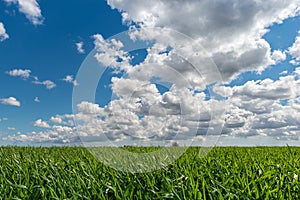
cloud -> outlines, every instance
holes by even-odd
[[[286,53],[279,50],[275,50],[272,54],[272,56],[271,56],[273,60],[277,63],[283,61],[287,60],[286,59]]]
[[[31,82],[37,85],[43,85],[49,90],[50,90],[56,87],[56,84],[53,82],[49,80],[41,81],[40,82],[36,76],[34,81]]]
[[[26,69],[15,69],[11,70],[6,72],[6,73],[11,76],[18,77],[20,77],[24,79],[28,79],[30,77],[31,71],[32,70]]]
[[[65,132],[69,130],[64,130],[64,128],[62,128],[59,131],[60,127],[56,127],[57,131],[52,130],[37,132],[34,131],[30,133],[22,133],[14,135],[9,135],[9,136],[4,138],[3,140],[15,141],[24,142],[36,142],[34,143],[41,142],[45,142],[50,143],[48,142],[57,143],[61,143],[61,144],[73,142],[78,142],[75,138],[71,140],[70,137],[73,132],[70,133]],[[66,139],[66,135],[69,135],[68,139],[67,137]],[[57,132],[60,131],[61,131],[62,132]]]
[[[282,74],[284,75],[277,80],[266,79],[255,81],[249,81],[242,85],[238,86],[226,87],[226,90],[231,90],[226,94],[232,94],[227,96],[228,98],[229,107],[227,111],[226,123],[224,131],[228,134],[240,136],[251,136],[255,135],[268,136],[279,139],[296,140],[300,138],[296,136],[300,133],[299,115],[300,109],[299,102],[300,92],[299,88],[300,84],[299,77],[300,77],[299,68],[296,68],[291,75]],[[282,104],[282,100],[288,101],[286,103]]]
[[[0,122],[4,121],[8,121],[8,118],[4,117],[2,118],[0,118]]]
[[[51,119],[50,119],[53,123],[62,124],[63,122],[63,118],[59,116],[54,116],[56,117],[51,117]]]
[[[148,49],[149,54],[143,62],[133,67],[126,60],[122,63],[115,62],[112,68],[117,71],[122,69],[126,75],[122,77],[113,77],[110,87],[117,98],[112,100],[108,105],[101,107],[95,103],[84,101],[77,105],[78,113],[73,115],[77,123],[76,127],[66,124],[67,115],[51,117],[50,121],[59,125],[52,126],[50,130],[27,135],[27,139],[37,141],[67,142],[90,141],[122,141],[126,140],[155,141],[189,140],[201,137],[204,142],[207,135],[220,134],[237,137],[268,136],[275,138],[295,140],[300,130],[299,117],[300,105],[299,101],[300,91],[300,68],[295,69],[290,75],[284,75],[277,80],[268,79],[253,81],[249,81],[242,85],[236,86],[225,86],[216,84],[213,89],[214,92],[227,98],[224,100],[208,98],[206,94],[197,90],[197,84],[184,84],[184,81],[192,82],[190,72],[193,72],[189,67],[182,69],[177,62],[169,63],[167,57],[172,56],[172,52],[164,53],[165,49],[157,45]],[[171,80],[177,75],[165,70],[158,63],[167,63],[184,77],[181,81],[180,75],[165,93],[159,93],[156,83],[151,82],[153,77],[159,77],[162,81],[157,83],[161,83],[167,80]],[[97,46],[102,55],[96,59],[105,64],[108,57],[113,58],[115,52],[128,58],[127,53],[115,47],[109,42],[100,41],[103,43]],[[155,59],[157,68],[149,66],[151,59]],[[281,104],[282,100],[288,100],[287,105]],[[108,52],[102,51],[103,47],[110,50]],[[228,109],[224,112],[226,105]]]
[[[1,104],[5,105],[9,105],[19,107],[21,106],[20,100],[19,102],[15,97],[10,97],[8,98],[4,98],[0,99]]]
[[[74,81],[73,75],[67,75],[66,77],[62,79],[64,81],[68,83],[70,83],[74,85],[74,86],[78,86],[79,85],[77,81],[75,79]]]
[[[13,127],[7,127],[8,130],[13,131],[17,129]]]
[[[109,41],[104,40],[103,36],[99,34],[97,34],[93,36],[94,38],[94,44],[97,52],[94,57],[101,63],[105,66],[110,66],[116,69],[120,67],[120,70],[128,70],[130,66],[129,61],[130,61],[130,57],[126,51],[120,49],[124,46],[122,42],[113,39]]]
[[[235,0],[223,1],[219,0],[213,1],[208,0],[200,1],[189,0],[185,1],[166,1],[154,0],[146,3],[138,0],[127,0],[121,1],[115,0],[111,0],[107,3],[113,8],[115,8],[122,12],[123,20],[126,24],[133,26],[136,22],[141,28],[154,27],[170,28],[193,38],[203,46],[211,55],[221,72],[224,80],[231,80],[236,77],[239,73],[251,70],[261,72],[267,67],[276,63],[272,57],[270,45],[263,37],[263,36],[273,24],[282,23],[285,19],[293,17],[299,14],[299,9],[300,1],[296,0],[292,2],[288,0],[262,1],[247,0],[243,1]],[[167,34],[163,32],[158,35],[151,34],[153,38],[163,37]]]
[[[40,7],[36,0],[3,0],[9,4],[14,3],[12,4],[17,4],[20,12],[25,14],[26,18],[33,24],[35,25],[39,25],[43,24],[44,19],[42,15]]]
[[[288,51],[291,56],[292,54],[292,57],[296,60],[292,60],[291,63],[295,65],[298,65],[300,61],[300,32],[299,30],[299,34],[296,38],[295,41],[291,47],[290,47]]]
[[[84,48],[83,50],[84,43],[82,42],[78,42],[77,44],[76,42],[76,47],[79,54],[84,54],[85,52]]]
[[[5,73],[11,76],[17,77],[21,77],[22,79],[26,80],[31,77],[33,79],[32,83],[38,85],[44,85],[48,90],[52,89],[56,87],[56,84],[52,81],[48,80],[42,81],[41,82],[37,76],[31,76],[31,70],[27,69],[15,69],[8,71]]]
[[[72,126],[70,127],[74,126],[73,117],[75,116],[67,114],[66,114],[64,115],[60,115],[52,116],[50,119],[51,122],[55,124],[61,125]]]
[[[213,87],[213,91],[217,94],[221,96],[226,97],[232,96],[233,91],[232,88],[223,86],[221,85],[216,85]]]
[[[26,142],[44,142],[63,143],[78,142],[79,138],[73,126],[74,124],[70,126],[68,125],[54,125],[50,126],[47,122],[42,120],[43,119],[38,119],[34,124],[35,127],[43,128],[47,129],[44,131],[40,131],[38,132],[34,131],[27,133],[19,133],[14,135],[10,135],[7,137],[3,139],[5,140],[15,141]],[[73,117],[73,115],[67,115],[67,114],[63,116],[59,116],[51,117],[51,121],[55,123],[57,122],[61,122],[61,124],[68,124],[63,120],[67,120]],[[58,118],[60,118],[64,121],[59,121]]]
[[[40,99],[37,97],[35,97],[34,100],[34,102],[39,103],[40,103]]]
[[[50,126],[47,122],[43,121],[41,120],[43,119],[39,119],[35,121],[34,125],[35,127],[46,128],[50,128]]]
[[[6,32],[6,30],[3,23],[1,21],[0,24],[0,42],[1,42],[9,38],[9,36]]]
[[[83,141],[87,142],[124,141],[158,141],[191,140],[200,139],[205,142],[208,137],[221,130],[223,135],[236,138],[241,137],[263,136],[270,137],[280,140],[299,140],[300,128],[300,68],[296,68],[290,75],[285,75],[276,80],[266,79],[254,81],[249,81],[242,85],[236,86],[229,86],[215,85],[213,91],[226,98],[226,100],[207,99],[206,93],[196,93],[189,88],[179,87],[172,85],[168,92],[160,94],[154,83],[139,80],[129,76],[113,79],[111,87],[118,98],[111,101],[108,105],[101,107],[95,103],[84,101],[77,105],[78,113],[71,115],[57,115],[50,118],[51,122],[57,124],[52,126],[46,123],[49,130],[24,134],[21,138],[19,135],[11,135],[6,139],[21,141],[49,142],[58,143],[69,143]],[[74,117],[77,123],[76,127],[71,123],[67,122]],[[281,100],[288,100],[284,105]],[[45,121],[39,120],[40,125]],[[227,107],[224,113],[223,107]]]
[[[299,89],[297,89],[300,83],[300,82],[294,79],[297,78],[291,75],[291,76],[280,77],[279,80],[275,81],[267,78],[267,79],[255,81],[249,81],[244,84],[245,85],[239,86],[234,86],[233,89],[233,95],[234,97],[239,96],[243,96],[249,98],[249,100],[257,98],[275,100],[281,99],[282,100],[291,98],[298,94],[299,94]]]
[[[205,142],[208,136],[216,136],[223,135],[236,137],[269,136],[275,138],[292,140],[299,139],[300,131],[300,71],[298,67],[291,75],[283,74],[278,80],[266,79],[247,82],[241,85],[230,86],[223,84],[210,69],[215,66],[207,60],[212,58],[227,83],[239,74],[246,71],[252,71],[261,72],[269,66],[285,60],[287,52],[279,50],[272,50],[269,43],[263,37],[271,26],[284,20],[299,14],[300,0],[291,2],[286,0],[264,1],[245,0],[213,1],[208,0],[200,1],[164,1],[156,0],[145,2],[137,0],[111,0],[107,3],[113,8],[118,8],[122,12],[123,20],[130,26],[130,38],[155,42],[147,48],[147,54],[144,60],[134,66],[129,62],[133,59],[130,54],[124,50],[124,44],[116,39],[106,40],[99,34],[94,35],[95,57],[99,63],[111,69],[116,73],[122,72],[123,77],[112,77],[110,87],[116,98],[103,107],[96,103],[87,101],[83,101],[77,105],[78,112],[71,115],[57,115],[50,118],[51,125],[44,121],[40,120],[40,125],[44,122],[49,130],[7,137],[20,141],[46,141],[62,143],[84,141],[166,141],[200,139]],[[195,39],[192,43],[187,38],[176,35],[169,29],[174,29]],[[207,85],[214,82],[213,91],[218,97],[206,93]],[[65,76],[64,81],[73,83],[73,76]],[[288,52],[293,55],[297,53],[293,45]],[[201,63],[199,74],[193,63]],[[163,92],[159,91],[159,85],[166,86],[167,90]],[[71,123],[71,118],[75,119],[76,127]],[[133,24],[138,24],[142,29],[136,29]],[[150,27],[161,27],[158,29],[147,29]],[[200,43],[204,48],[199,47]]]
[[[283,71],[278,75],[287,75],[289,73],[287,72],[289,71],[285,70]]]

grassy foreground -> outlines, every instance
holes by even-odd
[[[298,175],[300,175],[300,148],[290,147],[265,147],[245,148],[229,147],[215,148],[204,158],[199,157],[199,148],[189,148],[185,154],[172,165],[151,173],[135,174],[117,171],[99,162],[84,148],[68,147],[37,148],[29,147],[1,147],[0,152],[0,199],[164,199],[168,198],[179,199],[300,199],[300,184]],[[144,148],[138,148],[134,151],[152,150]]]

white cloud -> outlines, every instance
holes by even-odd
[[[41,82],[37,76],[31,76],[31,70],[27,69],[14,69],[6,72],[9,76],[20,77],[26,80],[31,77],[33,79],[32,83],[38,85],[44,85],[48,90],[52,89],[56,87],[56,84],[52,81],[48,80],[42,81]]]
[[[84,47],[83,49],[84,43],[83,42],[79,42],[75,44],[77,45],[76,46],[78,53],[83,54],[85,53]]]
[[[78,123],[76,127],[65,125],[55,125],[49,128],[48,124],[44,125],[50,129],[50,130],[25,134],[21,139],[19,135],[9,136],[11,140],[26,141],[47,141],[59,143],[86,141],[119,141],[128,139],[146,141],[172,141],[176,136],[176,140],[202,139],[205,143],[207,132],[213,132],[224,126],[222,134],[235,137],[268,136],[282,140],[298,140],[300,132],[300,94],[299,85],[300,85],[298,69],[296,69],[294,73],[290,75],[282,77],[276,81],[268,79],[257,81],[250,81],[240,86],[227,87],[223,90],[231,90],[225,93],[228,98],[228,106],[225,113],[222,112],[222,107],[226,106],[224,101],[210,100],[205,100],[205,95],[201,94],[195,96],[191,91],[182,91],[175,88],[163,94],[155,94],[141,91],[143,87],[139,89],[137,95],[130,96],[124,96],[120,99],[114,100],[108,105],[102,108],[97,104],[89,102],[83,102],[78,105],[78,113],[74,115],[64,115],[51,117],[51,122],[59,124],[65,124],[66,120],[74,117]],[[279,101],[286,98],[290,99],[286,105],[281,105]],[[290,91],[285,85],[291,86]],[[122,85],[127,84],[123,79]],[[39,124],[44,123],[40,119]],[[177,111],[181,109],[181,114]],[[148,85],[145,89],[147,92]],[[143,118],[139,118],[142,114]]]
[[[232,96],[233,90],[232,92],[232,88],[218,85],[216,85],[213,87],[213,91],[217,94],[221,96],[226,97]]]
[[[272,56],[271,56],[273,60],[277,63],[283,61],[287,60],[286,59],[286,53],[279,50],[275,50],[272,54]]]
[[[60,115],[52,116],[50,119],[51,122],[55,124],[64,125],[73,127],[74,126],[74,122],[73,121],[74,115],[70,114],[66,114],[64,115]]]
[[[19,102],[15,97],[10,97],[8,98],[4,98],[0,99],[1,104],[14,106],[19,107],[21,106],[20,100]]]
[[[68,83],[72,83],[74,86],[78,86],[78,82],[75,80],[74,79],[73,75],[67,75],[66,77],[62,79],[64,81]]]
[[[295,65],[299,65],[300,59],[300,32],[299,30],[299,34],[296,38],[295,41],[291,47],[289,48],[289,52],[295,60],[292,60],[291,63]]]
[[[213,66],[206,63],[204,59],[208,57],[213,58],[220,70],[225,80],[229,81],[242,72],[252,70],[260,72],[270,65],[275,64],[286,59],[286,51],[272,50],[269,44],[263,37],[269,27],[297,14],[299,10],[300,0],[296,0],[292,2],[286,0],[264,1],[245,0],[213,1],[208,0],[200,1],[166,1],[110,0],[110,5],[123,11],[123,18],[129,25],[131,20],[140,24],[141,30],[132,29],[129,36],[147,40],[155,39],[156,43],[148,48],[145,60],[133,67],[130,63],[131,57],[123,48],[123,43],[114,39],[107,41],[100,34],[94,35],[96,51],[95,58],[103,65],[109,67],[117,72],[122,71],[125,76],[112,78],[111,89],[117,98],[112,100],[109,104],[103,107],[95,103],[84,101],[77,105],[78,113],[71,115],[54,116],[50,118],[51,122],[57,124],[52,126],[45,122],[49,130],[24,134],[20,137],[16,136],[8,136],[12,139],[35,141],[70,142],[82,140],[91,141],[117,141],[126,140],[161,141],[186,140],[199,139],[205,142],[207,134],[218,135],[222,130],[222,134],[230,136],[248,137],[258,135],[289,139],[299,139],[300,129],[300,78],[300,69],[296,69],[291,75],[285,74],[277,80],[267,79],[247,82],[238,86],[225,86],[215,78],[216,74],[209,71]],[[216,83],[213,92],[226,97],[226,101],[219,98],[208,98],[204,91],[208,83]],[[188,39],[180,38],[171,33],[168,28],[174,29],[194,38],[196,43],[187,43]],[[169,83],[168,90],[161,94],[158,89],[157,84],[163,85]],[[202,63],[200,77],[192,62]],[[67,76],[64,81],[72,83],[74,80],[72,76]],[[179,44],[174,49],[166,50],[175,43]],[[76,129],[71,122],[72,116],[76,121]],[[145,27],[164,27],[161,29],[149,29]],[[197,42],[203,45],[207,52],[198,46]],[[289,53],[295,52],[291,46]],[[39,120],[40,125],[45,121]],[[155,84],[154,79],[159,79]],[[288,102],[283,105],[283,100]]]
[[[126,52],[120,49],[123,47],[123,46],[122,42],[113,39],[109,41],[104,40],[104,39],[101,34],[97,34],[93,36],[94,38],[94,44],[97,50],[97,53],[95,54],[95,58],[101,63],[105,66],[110,66],[116,68],[120,68],[120,70],[127,70],[130,66],[129,62],[130,58],[127,52]]]
[[[269,136],[280,139],[297,140],[300,138],[295,136],[300,134],[299,114],[300,110],[299,101],[300,94],[299,67],[290,75],[285,74],[276,81],[269,79],[254,81],[249,81],[240,86],[227,87],[231,90],[231,94],[228,99],[228,102],[230,106],[227,110],[227,115],[226,126],[224,130],[227,134],[242,136],[252,136],[254,135]],[[282,104],[280,100],[287,100],[288,104]]]
[[[8,121],[8,118],[4,117],[2,118],[0,118],[0,122],[4,121]]]
[[[213,1],[209,0],[199,1],[190,0],[184,1],[165,1],[155,0],[146,2],[137,0],[111,0],[107,3],[113,8],[117,8],[122,12],[123,19],[128,25],[132,21],[139,24],[142,28],[147,27],[158,27],[169,28],[187,35],[193,38],[202,44],[205,49],[209,52],[219,68],[225,80],[231,79],[241,72],[252,70],[260,72],[268,66],[277,63],[272,58],[270,45],[262,36],[267,32],[269,27],[276,23],[282,23],[284,19],[293,17],[299,14],[299,9],[300,1],[296,0],[292,2],[288,0],[257,1],[253,0],[244,0],[246,1],[235,0],[223,1],[219,0]],[[167,33],[162,33],[151,37],[164,37]]]
[[[56,117],[51,117],[51,120],[50,118],[51,122],[59,124],[62,124],[63,122],[63,121],[62,117],[58,116],[54,116]]]
[[[9,36],[6,32],[6,30],[3,23],[1,21],[0,24],[0,42],[1,42],[9,38]]]
[[[36,78],[37,79],[32,82],[33,83],[37,85],[44,85],[47,89],[51,90],[49,89],[52,89],[56,87],[56,84],[53,82],[49,80],[41,81],[40,81]]]
[[[11,70],[6,72],[6,73],[11,76],[18,77],[20,77],[24,79],[28,79],[30,77],[31,71],[32,70],[26,69],[15,69]]]
[[[46,122],[41,119],[39,119],[35,121],[34,125],[35,127],[46,128],[50,128],[50,125]]]
[[[35,97],[34,100],[34,102],[39,103],[40,103],[40,99],[37,97]]]
[[[103,112],[103,109],[100,108],[99,105],[84,101],[84,102],[81,103],[77,106],[80,113],[87,114],[95,115],[100,114]]]
[[[300,65],[300,61],[293,60],[292,59],[289,63],[296,66]]]
[[[278,75],[287,75],[289,73],[287,72],[289,71],[285,70],[283,71]]]
[[[18,4],[18,7],[20,12],[25,14],[26,18],[31,21],[31,23],[35,25],[39,25],[43,24],[44,19],[42,15],[40,7],[37,1],[38,0],[3,0],[6,2],[10,4],[11,3]]]
[[[18,133],[14,135],[11,135],[3,139],[6,140],[18,141],[25,142],[23,141],[30,142],[48,142],[61,143],[78,142],[78,136],[73,126],[63,125],[57,125],[50,126],[47,122],[42,120],[43,119],[38,119],[34,124],[34,126],[41,128],[45,128],[47,130],[43,131],[39,131],[39,132],[34,131],[27,133]],[[53,122],[58,122],[57,119],[59,118],[64,119],[68,119],[74,116],[72,115],[63,115],[65,116],[60,116],[52,117],[51,120]],[[62,124],[66,123],[62,122]]]
[[[13,131],[17,129],[13,127],[7,127],[8,130]]]

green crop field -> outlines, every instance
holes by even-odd
[[[190,148],[173,164],[154,172],[136,174],[114,170],[98,161],[85,148],[73,147],[53,147],[49,148],[17,147],[1,147],[0,152],[0,168],[1,172],[0,183],[0,199],[7,199],[300,199],[300,184],[299,180],[300,168],[300,148],[292,147],[255,147],[251,148],[225,147],[217,147],[212,149],[207,156],[199,158],[199,148],[194,147]],[[131,148],[130,151],[151,151],[153,148]]]

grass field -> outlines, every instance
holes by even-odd
[[[300,148],[292,147],[256,147],[252,148],[220,147],[215,148],[204,158],[198,157],[199,149],[195,147],[189,149],[175,163],[155,172],[138,174],[117,171],[99,162],[84,148],[68,147],[37,148],[29,147],[1,147],[0,152],[0,199],[7,199],[172,199],[292,199],[300,199],[300,184],[298,175],[300,174]],[[130,148],[135,151],[151,151],[151,148]]]

